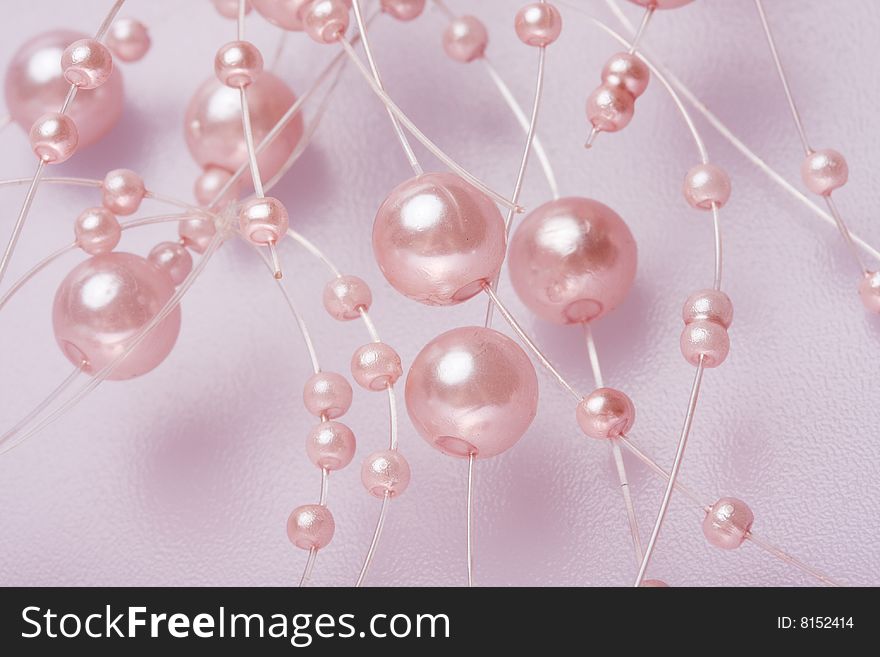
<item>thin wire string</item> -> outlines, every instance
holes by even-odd
[[[476,455],[471,452],[468,457],[467,491],[466,498],[466,516],[467,528],[466,533],[467,555],[467,581],[468,587],[474,587],[474,537],[475,529],[474,506],[474,479],[475,461]]]

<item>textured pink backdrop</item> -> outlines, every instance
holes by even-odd
[[[284,523],[292,506],[317,500],[319,475],[304,455],[303,439],[311,423],[301,406],[300,391],[309,369],[304,347],[276,290],[249,249],[236,241],[223,248],[185,299],[180,342],[163,366],[139,380],[104,384],[64,419],[0,460],[0,580],[3,584],[289,585],[298,580],[306,554],[287,543]],[[880,584],[878,471],[880,410],[876,385],[880,320],[865,315],[855,294],[856,276],[839,237],[748,163],[701,121],[712,159],[731,171],[735,192],[724,212],[727,289],[737,306],[729,361],[708,374],[682,478],[711,500],[720,495],[742,496],[756,512],[755,531],[848,584]],[[627,220],[641,249],[637,283],[627,303],[595,328],[607,381],[630,392],[639,411],[633,439],[666,466],[671,460],[693,373],[678,351],[681,302],[691,290],[711,283],[710,222],[681,199],[680,182],[697,157],[682,122],[659,84],[651,84],[626,132],[602,136],[592,152],[583,151],[585,99],[615,43],[565,6],[562,39],[549,50],[545,101],[540,130],[566,194],[589,195],[614,207]],[[581,437],[570,400],[542,371],[539,417],[516,449],[478,467],[477,582],[486,585],[628,585],[635,570],[609,446]],[[348,71],[313,145],[278,189],[296,227],[373,285],[378,329],[409,363],[422,345],[444,328],[482,320],[482,300],[451,309],[425,308],[393,294],[373,263],[369,239],[374,211],[390,188],[409,174],[385,115],[363,81]],[[766,4],[814,145],[838,147],[850,161],[851,183],[835,197],[853,229],[877,244],[880,84],[876,42],[880,7],[873,1],[777,0]],[[185,104],[199,82],[212,74],[212,54],[235,30],[205,1],[130,2],[123,12],[147,22],[154,48],[142,62],[123,66],[127,98],[124,117],[109,137],[57,169],[63,174],[101,177],[110,167],[134,167],[156,191],[189,199],[197,168],[184,148],[181,125]],[[801,153],[751,1],[699,0],[681,10],[657,13],[646,41],[742,138],[796,183]],[[441,14],[432,9],[412,25],[379,20],[372,34],[390,92],[425,131],[497,189],[511,188],[523,136],[481,68],[448,62],[440,48]],[[464,581],[464,462],[443,457],[415,435],[404,413],[401,445],[414,470],[411,489],[393,504],[369,583],[393,585],[461,585]],[[0,420],[8,427],[70,371],[51,337],[50,306],[57,283],[79,258],[71,256],[36,279],[1,315]],[[676,585],[805,585],[812,581],[750,545],[731,553],[712,548],[702,539],[699,514],[677,497],[649,573]],[[330,505],[337,519],[337,537],[318,559],[314,584],[353,584],[380,505],[363,491],[355,464],[331,480]],[[326,368],[346,371],[350,353],[367,338],[362,326],[330,321],[319,303],[326,272],[290,243],[282,251],[294,296],[313,325]],[[110,0],[7,2],[0,30],[0,63],[27,37],[52,26],[94,31]],[[69,240],[74,214],[96,200],[95,192],[46,187],[41,190],[10,275]],[[449,2],[453,9],[478,13],[491,28],[490,54],[522,102],[529,103],[537,58],[512,32],[516,1]],[[500,292],[564,372],[584,391],[592,384],[580,333],[534,321],[515,299],[505,275]],[[359,458],[386,444],[387,415],[383,397],[357,390],[349,420],[359,436]],[[300,92],[333,51],[294,33],[279,71]],[[660,500],[661,482],[629,458],[638,519],[647,533]],[[12,125],[2,133],[2,177],[30,176],[34,165],[23,133]],[[174,231],[169,225],[124,235],[123,248],[142,254]],[[278,33],[252,13],[248,35],[271,56]],[[22,200],[23,188],[1,189],[5,235]],[[549,196],[535,164],[523,192],[526,206]],[[602,1],[577,2],[618,28]]]

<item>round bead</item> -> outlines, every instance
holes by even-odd
[[[748,536],[754,521],[753,513],[745,502],[735,498],[726,497],[718,500],[707,513],[702,525],[703,532],[707,540],[713,545],[722,549],[734,549],[740,546]]]
[[[714,203],[720,208],[724,206],[730,197],[731,189],[731,183],[728,174],[721,168],[711,164],[701,164],[691,168],[686,175],[683,187],[683,193],[689,205],[696,209],[711,210]]]
[[[381,0],[381,4],[382,10],[398,20],[403,21],[409,21],[413,20],[423,13],[426,4],[426,0]]]
[[[313,416],[329,419],[333,419],[344,415],[349,409],[352,402],[353,392],[349,383],[342,375],[331,372],[318,372],[310,377],[304,386],[303,397],[304,406]]]
[[[703,367],[712,368],[719,366],[727,357],[729,350],[729,337],[726,329],[722,324],[705,320],[695,320],[685,326],[681,334],[680,343],[681,352],[687,361],[696,367],[702,358]]]
[[[479,293],[484,285],[495,278],[500,270],[505,254],[505,226],[501,215],[494,202],[453,173],[426,173],[401,183],[387,197],[377,212],[372,235],[373,251],[379,266],[389,283],[405,296],[428,305],[452,305],[463,302]]]
[[[687,298],[682,310],[682,318],[686,325],[698,320],[705,320],[719,324],[726,328],[730,327],[733,317],[733,305],[727,294],[721,291],[709,288],[696,291]]]
[[[586,111],[588,119],[596,130],[608,132],[616,132],[627,126],[633,116],[634,110],[634,98],[632,94],[623,88],[602,84],[594,90],[587,100]]]
[[[648,7],[656,9],[675,9],[687,5],[694,0],[629,0],[638,5],[648,8]]]
[[[192,271],[193,265],[192,257],[184,246],[175,242],[163,242],[156,245],[149,253],[148,260],[160,269],[166,272],[175,285],[180,285]]]
[[[203,207],[214,207],[223,206],[231,202],[235,202],[241,193],[243,184],[241,179],[235,182],[220,199],[215,200],[217,195],[233,175],[230,172],[218,167],[208,167],[197,178],[194,187],[194,194],[197,201]]]
[[[384,450],[372,454],[364,461],[361,471],[361,479],[367,491],[372,495],[378,498],[384,498],[386,494],[390,497],[395,497],[403,493],[408,487],[411,477],[411,469],[406,459],[396,450]]]
[[[538,384],[534,366],[520,347],[508,337],[491,329],[480,327],[462,327],[443,333],[425,346],[414,360],[406,380],[405,398],[409,416],[420,435],[431,445],[447,455],[466,458],[473,454],[478,458],[487,458],[501,453],[514,445],[527,430],[536,414],[538,398]]]
[[[83,372],[96,374],[119,356],[137,333],[156,316],[173,295],[175,289],[167,274],[139,256],[123,252],[113,252],[94,256],[75,267],[59,286],[53,305],[53,327],[56,340],[64,355],[76,366],[83,364]],[[128,379],[150,372],[167,357],[176,341],[180,329],[181,313],[179,304],[106,376],[112,380]]]
[[[859,292],[860,298],[865,308],[871,312],[880,314],[880,272],[868,272],[861,282],[859,288]]]
[[[601,203],[586,198],[568,197],[545,203],[534,210],[522,221],[511,240],[508,260],[510,277],[516,292],[525,305],[541,318],[559,324],[576,324],[594,320],[613,310],[625,299],[634,281],[637,265],[637,248],[633,237],[626,224],[613,210]]]
[[[238,18],[240,9],[239,10],[240,0],[212,0],[216,10],[221,16],[234,20]],[[245,13],[246,15],[250,13],[252,9],[250,0],[244,0],[245,4]]]
[[[315,0],[303,8],[302,17],[305,30],[314,41],[324,44],[336,43],[343,38],[349,25],[350,16],[348,5],[342,0]]]
[[[323,304],[328,313],[334,318],[341,321],[356,320],[361,314],[361,310],[368,311],[372,303],[372,295],[368,284],[357,276],[349,275],[343,275],[333,279],[325,285],[323,293]]]
[[[214,62],[214,68],[216,76],[221,83],[229,87],[237,88],[249,86],[259,77],[263,70],[263,60],[260,50],[253,44],[247,41],[236,40],[225,44],[217,51]]]
[[[488,43],[488,33],[483,23],[475,17],[470,15],[465,15],[452,20],[446,28],[443,35],[443,46],[446,53],[451,59],[464,63],[470,62],[483,57]]]
[[[76,219],[74,229],[77,246],[85,252],[91,255],[97,255],[111,252],[119,243],[121,236],[121,227],[115,215],[105,207],[95,207],[84,210]]]
[[[828,195],[845,184],[848,179],[848,165],[843,155],[834,149],[824,149],[810,153],[804,161],[801,167],[801,174],[804,184],[814,193],[821,195]]]
[[[105,45],[94,39],[88,38],[75,41],[64,50],[61,60],[61,65],[64,77],[69,83],[84,89],[94,89],[105,83],[111,75],[113,68],[113,58],[111,53]]]
[[[311,0],[251,0],[251,2],[258,13],[271,23],[283,29],[290,31],[299,31],[303,30],[303,25],[300,13],[303,9]]]
[[[36,120],[30,130],[29,135],[32,149],[37,156],[46,163],[53,164],[63,163],[75,153],[78,142],[78,131],[74,122],[68,115],[55,112],[45,114]]]
[[[520,9],[515,18],[515,30],[520,40],[527,45],[538,47],[545,47],[556,41],[562,30],[562,18],[560,12],[554,5],[544,2],[536,2],[527,5]]]
[[[178,234],[183,245],[197,253],[203,254],[216,233],[216,228],[213,221],[210,218],[201,216],[192,216],[180,220],[178,226]]]
[[[612,56],[605,64],[601,73],[601,79],[605,85],[627,91],[635,98],[643,94],[650,82],[650,70],[643,60],[636,55],[625,52],[619,52]]]
[[[351,359],[351,369],[352,375],[356,382],[367,390],[376,391],[384,390],[395,383],[403,373],[400,357],[393,348],[384,343],[378,342],[371,342],[357,349]]]
[[[578,404],[576,411],[577,421],[581,429],[587,436],[598,439],[609,439],[616,438],[629,432],[633,425],[635,417],[635,410],[631,399],[623,392],[610,388],[600,388],[595,390]]]
[[[316,504],[307,504],[295,508],[290,515],[287,522],[287,534],[291,543],[297,547],[305,550],[320,549],[328,545],[332,539],[335,531],[335,522],[333,516],[327,507]]]
[[[662,588],[669,587],[669,585],[663,581],[658,579],[644,579],[639,587],[652,588]]]
[[[289,224],[289,219],[287,211],[283,204],[278,199],[270,197],[255,198],[242,205],[239,214],[239,224],[242,235],[251,242],[258,245],[264,245],[277,243],[286,235]]]
[[[142,59],[151,46],[151,40],[146,26],[141,22],[131,18],[120,18],[113,22],[105,38],[106,45],[112,52],[114,56],[125,62],[133,62]]]
[[[346,467],[352,460],[356,450],[356,441],[355,436],[351,429],[343,423],[335,421],[325,421],[315,426],[310,432],[306,441],[306,452],[312,463],[322,470],[335,471]]]
[[[102,183],[102,204],[115,214],[125,216],[135,213],[138,209],[146,193],[146,189],[142,179],[136,172],[126,169],[116,169],[107,173]]]

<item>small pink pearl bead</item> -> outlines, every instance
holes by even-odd
[[[804,183],[809,190],[819,195],[828,195],[845,184],[848,179],[848,165],[843,155],[834,149],[823,149],[813,152],[807,156],[801,167],[801,175]]]
[[[356,448],[356,441],[355,436],[351,429],[343,423],[334,421],[325,421],[315,426],[310,432],[306,441],[306,451],[309,458],[318,468],[325,469],[330,471],[339,470],[345,467],[352,461]]]
[[[271,197],[253,199],[242,205],[239,214],[239,225],[243,236],[251,242],[258,245],[265,245],[278,242],[286,235],[289,224],[289,219],[287,211],[283,204],[278,199]]]
[[[527,5],[520,9],[515,18],[515,30],[520,40],[527,45],[538,47],[545,47],[556,41],[562,30],[562,18],[560,13],[554,5],[548,3],[536,2]]]
[[[352,403],[353,391],[347,380],[341,374],[330,372],[320,372],[311,376],[305,384],[303,394],[303,401],[306,408],[313,416],[329,419],[333,419],[344,415],[349,409]]]
[[[382,10],[390,15],[394,18],[401,21],[411,21],[418,17],[424,11],[426,0],[381,0],[381,4]]]
[[[727,331],[723,325],[715,322],[704,320],[695,320],[684,327],[680,340],[681,351],[686,360],[694,366],[698,365],[702,356],[703,367],[714,368],[723,363],[729,353],[729,337]]]
[[[335,521],[330,511],[324,506],[316,504],[307,504],[295,508],[290,515],[287,522],[287,534],[291,543],[297,547],[305,550],[320,549],[328,545],[332,539],[335,531]]]
[[[610,388],[600,388],[595,390],[578,404],[576,411],[577,422],[582,430],[587,436],[598,439],[611,439],[627,433],[632,428],[635,417],[635,408],[630,398],[623,392]]]
[[[90,255],[97,255],[111,252],[119,243],[121,235],[121,227],[115,215],[105,207],[95,207],[84,210],[76,219],[74,229],[77,246]]]
[[[729,199],[731,191],[731,183],[728,174],[721,168],[711,164],[701,164],[691,168],[686,175],[683,187],[683,193],[689,205],[696,209],[711,210],[713,203],[722,208]]]
[[[142,59],[151,46],[151,40],[146,26],[141,22],[131,18],[119,18],[112,24],[105,39],[105,43],[112,52],[114,56],[125,62],[133,62]]]
[[[384,450],[372,454],[364,461],[361,472],[361,479],[367,491],[372,495],[382,499],[386,494],[390,497],[394,497],[403,493],[409,485],[411,477],[411,469],[406,459],[396,450]]]
[[[200,205],[207,207],[214,201],[216,196],[232,176],[230,172],[219,167],[207,167],[196,180],[194,187],[194,194],[197,201]],[[238,179],[215,205],[220,206],[236,201],[241,192],[242,180]]]
[[[214,62],[215,74],[222,84],[234,88],[246,87],[254,82],[263,71],[263,59],[260,51],[253,43],[238,40],[230,42],[224,45],[217,51]]]
[[[360,310],[368,311],[372,303],[372,295],[368,284],[357,276],[345,275],[334,278],[325,285],[323,293],[323,304],[328,313],[337,320],[344,321],[360,318]]]
[[[148,260],[167,273],[175,285],[180,285],[192,271],[193,265],[192,257],[184,246],[175,242],[163,242],[156,245],[149,253]]]
[[[647,579],[643,580],[640,586],[647,588],[658,588],[669,587],[669,585],[662,580],[654,579]]]
[[[146,193],[146,189],[142,179],[136,172],[126,169],[116,169],[107,173],[102,184],[102,201],[103,205],[117,215],[128,216],[137,211]]]
[[[212,0],[216,10],[222,16],[233,20],[238,18],[239,12],[239,4],[240,0]],[[252,9],[251,4],[249,0],[245,0],[245,13],[246,15],[250,13]]]
[[[82,89],[93,89],[102,85],[111,75],[113,68],[113,59],[112,54],[107,47],[95,39],[88,38],[75,41],[64,50],[61,60],[61,65],[64,77],[70,83]]]
[[[311,0],[252,0],[252,4],[258,13],[271,23],[285,30],[292,31],[303,31],[303,26],[300,13],[303,9]]]
[[[868,272],[861,282],[859,288],[859,292],[860,298],[865,308],[871,312],[880,314],[880,272]]]
[[[754,521],[753,513],[745,502],[735,498],[726,497],[720,499],[711,507],[704,520],[702,526],[704,535],[711,544],[722,549],[734,549],[740,546],[747,537]]]
[[[488,33],[483,23],[474,16],[466,15],[452,20],[444,31],[443,38],[443,46],[446,53],[452,59],[463,63],[467,63],[482,57],[488,44]]]
[[[694,0],[630,0],[631,2],[644,7],[651,7],[655,9],[675,9],[687,5]]]
[[[180,239],[184,246],[200,254],[204,253],[216,232],[216,228],[213,221],[207,217],[197,216],[181,219],[178,225],[178,232]]]
[[[634,96],[625,89],[602,84],[594,90],[587,100],[586,112],[590,122],[597,130],[609,132],[616,132],[627,126],[633,117],[634,109]]]
[[[395,350],[386,344],[379,342],[371,342],[357,349],[352,357],[351,364],[351,372],[356,382],[367,390],[378,391],[384,390],[395,383],[403,373],[401,359]]]
[[[349,25],[350,17],[348,5],[341,0],[316,0],[302,9],[302,14],[305,30],[314,41],[325,44],[335,43],[342,39]]]
[[[75,153],[78,143],[78,132],[75,123],[69,116],[55,112],[51,112],[43,115],[35,121],[30,130],[29,136],[33,152],[43,161],[50,164],[56,164],[64,162]]]
[[[650,71],[648,67],[638,56],[625,52],[619,52],[612,56],[605,64],[601,73],[601,79],[606,85],[627,90],[635,99],[643,94],[650,82]]]
[[[733,317],[733,306],[729,296],[720,290],[710,289],[702,289],[691,294],[687,299],[683,307],[682,314],[683,321],[688,324],[698,320],[705,320],[719,324],[726,328],[730,327]]]

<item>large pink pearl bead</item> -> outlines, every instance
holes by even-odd
[[[182,245],[176,242],[163,242],[156,245],[149,253],[148,260],[160,269],[167,273],[174,285],[180,285],[192,271],[193,265],[192,257],[187,249]]]
[[[116,169],[107,173],[102,183],[102,204],[116,215],[126,216],[135,213],[139,208],[142,201],[146,194],[146,188],[143,180],[136,172],[126,169]]]
[[[247,149],[242,126],[240,94],[238,90],[223,85],[214,77],[201,84],[188,105],[184,122],[187,147],[198,164],[204,168],[218,167],[231,172],[247,161]],[[255,142],[259,143],[268,133],[297,98],[284,82],[266,70],[248,89],[248,102]],[[264,180],[273,177],[289,158],[302,137],[303,125],[301,115],[297,115],[263,151],[258,157],[260,172]]]
[[[582,430],[587,436],[598,439],[609,439],[616,438],[629,432],[635,421],[635,409],[632,401],[624,392],[610,388],[600,388],[595,390],[578,404],[576,411],[577,422]]]
[[[845,184],[848,179],[848,165],[843,155],[834,149],[822,149],[811,153],[806,157],[801,167],[802,180],[809,190],[816,194],[823,195],[828,195]]]
[[[729,352],[730,343],[727,330],[722,324],[706,320],[697,320],[685,325],[680,338],[680,348],[683,355],[688,362],[695,366],[699,365],[702,357],[702,363],[705,368],[715,368],[723,363]]]
[[[368,311],[372,303],[372,295],[369,285],[359,277],[351,275],[343,275],[333,279],[325,285],[322,298],[325,309],[333,318],[342,321],[349,321],[361,317],[361,311]]]
[[[180,220],[178,226],[178,233],[183,245],[197,253],[201,254],[204,253],[216,233],[216,227],[213,221],[209,218],[201,216],[192,216]]]
[[[635,98],[643,94],[650,82],[650,69],[638,56],[625,52],[619,52],[612,56],[605,64],[601,73],[601,79],[606,85],[622,89],[628,92]]]
[[[237,40],[224,44],[216,53],[214,63],[215,74],[220,82],[228,87],[239,88],[251,85],[262,73],[264,64],[261,52],[252,42]]]
[[[47,112],[55,112],[60,108],[71,85],[63,77],[61,65],[62,52],[70,43],[87,36],[78,32],[65,30],[55,30],[34,37],[19,48],[13,56],[8,68],[5,80],[5,93],[7,108],[13,120],[28,132],[36,119]],[[67,112],[77,126],[81,148],[96,142],[113,128],[122,113],[123,103],[123,86],[121,74],[115,67],[106,82],[96,89],[80,89]]]
[[[728,202],[731,192],[731,182],[727,172],[714,164],[700,164],[691,168],[686,175],[683,186],[683,195],[690,206],[696,209],[711,210],[713,205],[721,208]]]
[[[302,9],[302,19],[306,33],[315,41],[322,44],[336,43],[343,38],[349,25],[350,17],[350,7],[342,0],[314,0]]]
[[[382,10],[396,19],[402,21],[409,21],[413,20],[423,13],[426,4],[426,0],[381,0],[381,4]]]
[[[505,227],[500,212],[491,200],[454,173],[426,173],[403,182],[390,193],[377,212],[372,235],[373,250],[379,266],[389,283],[405,296],[429,305],[453,305],[469,299],[481,291],[483,285],[497,276],[505,255]]]
[[[340,417],[348,411],[352,403],[353,393],[351,386],[343,376],[337,373],[321,371],[311,376],[304,385],[303,396],[304,407],[314,416],[329,419]]]
[[[748,536],[754,521],[754,514],[744,501],[734,498],[726,497],[718,500],[707,513],[702,525],[703,532],[707,540],[713,545],[722,549],[734,549],[740,546]]]
[[[310,432],[306,441],[306,452],[311,462],[319,468],[331,471],[339,470],[347,466],[353,459],[356,449],[356,441],[354,433],[347,425],[336,421],[326,421],[318,424]]]
[[[105,207],[95,207],[84,210],[77,218],[74,225],[74,229],[77,246],[90,255],[97,255],[111,252],[117,245],[121,237],[121,227],[115,215]]]
[[[554,5],[544,2],[535,2],[522,7],[516,15],[514,23],[516,33],[520,40],[527,45],[538,47],[545,47],[556,41],[562,31],[562,18],[560,12]]]
[[[113,22],[106,36],[105,41],[109,49],[113,52],[114,56],[125,62],[133,62],[142,59],[149,50],[152,43],[146,26],[139,21],[131,18],[120,18]]]
[[[358,348],[353,355],[351,361],[351,369],[352,375],[356,382],[364,388],[373,391],[381,391],[395,384],[403,372],[401,361],[400,357],[394,349],[385,343],[377,342],[372,342]]]
[[[84,362],[83,371],[94,375],[124,352],[133,336],[155,317],[174,293],[174,286],[168,275],[143,258],[123,251],[96,255],[75,267],[61,284],[55,296],[53,307],[53,326],[56,340],[67,358],[77,366]],[[181,313],[178,305],[111,371],[107,378],[117,380],[132,378],[151,371],[167,357],[176,341],[180,329]]]
[[[861,282],[859,288],[859,292],[860,298],[865,308],[870,312],[880,314],[880,272],[868,272]]]
[[[396,450],[384,450],[372,454],[363,462],[361,473],[362,483],[370,494],[381,499],[387,494],[390,498],[398,496],[406,490],[411,480],[411,470],[407,460]]]
[[[682,318],[686,325],[699,319],[721,324],[725,329],[731,326],[734,311],[733,305],[727,294],[722,291],[709,288],[700,290],[691,294],[686,300],[682,310]]]
[[[630,0],[631,2],[644,7],[648,7],[656,9],[675,9],[687,5],[694,0]]]
[[[288,31],[300,31],[304,29],[300,12],[311,0],[251,0],[251,2],[258,13],[271,23]]]
[[[29,134],[32,150],[43,161],[50,164],[59,164],[70,158],[76,151],[79,139],[77,127],[74,122],[68,115],[55,112],[50,112],[39,117],[34,123],[30,130]]]
[[[628,125],[634,115],[634,96],[624,88],[602,83],[588,98],[586,108],[587,117],[594,128],[601,131],[614,132],[621,130]]]
[[[408,374],[405,389],[406,405],[413,424],[423,438],[435,448],[448,455],[465,458],[472,454],[479,458],[488,458],[509,449],[520,439],[535,417],[538,399],[538,384],[534,366],[520,347],[508,337],[491,329],[479,327],[462,327],[445,332],[427,344],[416,357]]]
[[[83,89],[94,89],[105,83],[113,71],[113,58],[111,52],[104,44],[91,38],[86,38],[75,41],[66,48],[62,54],[61,63],[63,75],[67,82]]]
[[[289,516],[287,524],[287,534],[291,543],[297,547],[305,550],[320,549],[329,544],[335,532],[335,522],[332,514],[327,507],[316,504],[307,504],[295,508]]]
[[[443,46],[446,53],[451,59],[464,63],[470,62],[483,57],[488,43],[488,33],[484,24],[476,17],[469,15],[465,15],[452,20],[444,31],[443,38]]]
[[[637,263],[637,249],[633,237],[625,223],[613,210],[601,203],[585,198],[570,197],[548,202],[531,212],[520,225],[511,240],[509,252],[509,270],[514,289],[524,304],[543,319],[560,324],[582,323],[596,319],[611,311],[625,299],[634,281]]]

